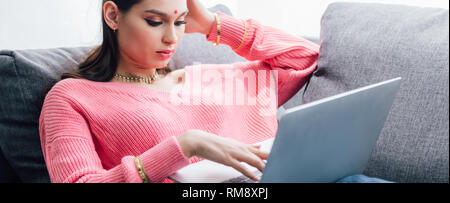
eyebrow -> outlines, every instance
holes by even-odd
[[[151,9],[152,10],[147,10],[144,12],[156,14],[164,17],[168,17],[169,15],[163,12],[157,10]],[[185,11],[179,15],[179,17],[184,15],[188,13],[188,9],[187,11]]]

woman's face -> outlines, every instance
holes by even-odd
[[[187,7],[186,0],[142,0],[140,3],[136,4],[126,13],[120,15],[117,34],[121,58],[122,59],[139,67],[147,69],[152,68],[162,68],[166,67],[170,60],[171,56],[157,53],[160,51],[170,50],[174,53],[185,32],[185,24],[184,19],[187,14]]]

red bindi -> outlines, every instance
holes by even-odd
[[[179,12],[176,10],[175,9],[174,14],[177,14]]]

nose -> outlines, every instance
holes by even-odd
[[[169,26],[167,30],[164,35],[163,40],[163,42],[169,45],[172,45],[177,43],[178,39],[176,31],[174,26]]]

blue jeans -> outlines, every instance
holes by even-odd
[[[343,178],[337,181],[336,183],[393,183],[393,182],[381,179],[369,177],[366,176],[361,174],[356,174],[358,175],[354,175],[347,177]]]

